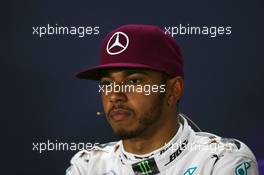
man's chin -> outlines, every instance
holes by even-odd
[[[125,130],[116,130],[115,132],[114,130],[114,135],[121,140],[125,140],[134,138],[140,136],[142,134],[143,130],[135,130],[131,131]]]

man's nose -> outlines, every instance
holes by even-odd
[[[123,103],[127,101],[127,97],[126,94],[125,94],[122,92],[112,92],[109,97],[110,102],[114,104],[116,104],[119,103],[117,104]]]

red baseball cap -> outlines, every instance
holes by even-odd
[[[76,77],[83,79],[98,80],[102,77],[100,73],[103,70],[117,68],[137,68],[148,69],[157,71],[162,72],[166,74],[171,77],[180,76],[184,77],[183,62],[182,56],[180,48],[174,39],[169,35],[165,34],[165,32],[158,27],[150,25],[125,25],[116,29],[111,32],[106,36],[101,44],[100,49],[100,64],[97,66],[85,69],[76,74]]]

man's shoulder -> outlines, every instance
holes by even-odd
[[[71,161],[75,161],[81,159],[88,161],[89,161],[90,158],[94,156],[101,156],[106,155],[110,153],[113,153],[116,145],[119,143],[117,142],[107,142],[109,143],[98,144],[94,145],[91,149],[87,150],[82,150],[76,153],[71,160]]]
[[[216,156],[218,161],[223,163],[220,164],[227,164],[231,162],[238,162],[236,163],[243,162],[251,162],[255,164],[257,162],[255,157],[253,153],[247,145],[241,141],[237,139],[233,138],[227,138],[221,137],[217,135],[205,132],[196,132],[195,135],[193,143],[197,146],[198,145],[199,153],[200,151],[202,155],[203,154],[207,152],[210,155]]]
[[[253,153],[251,151],[247,145],[241,141],[237,139],[233,138],[229,138],[221,137],[217,135],[211,133],[205,132],[195,132],[194,143],[199,145],[203,145],[204,146],[209,148],[207,149],[212,149],[217,151],[219,152],[223,152],[236,154],[240,154],[246,156],[254,157]]]
[[[218,136],[214,134],[203,132],[196,132],[194,138],[194,143],[198,145],[203,145],[202,149],[208,149],[207,153],[211,153],[211,159],[214,159],[214,169],[213,174],[242,174],[240,173],[258,175],[258,168],[256,159],[254,155],[248,146],[240,140],[232,138],[226,138]],[[205,151],[201,151],[202,153],[207,152]]]
[[[211,133],[203,132],[194,132],[193,139],[189,145],[190,153],[194,159],[199,162],[207,162],[206,165],[210,164],[213,168],[212,175],[219,174],[238,174],[242,173],[247,174],[258,175],[258,168],[256,159],[254,155],[248,146],[240,140],[232,138],[225,138]]]
[[[106,160],[110,160],[111,156],[112,157],[116,147],[117,146],[119,142],[108,142],[110,143],[98,144],[94,145],[91,149],[87,150],[82,150],[76,153],[72,158],[70,162],[71,162],[71,166],[67,169],[66,174],[69,175],[73,174],[75,175],[77,171],[81,173],[78,174],[85,174],[85,172],[89,172],[89,168],[91,164],[96,163],[94,162],[98,163],[98,161]]]

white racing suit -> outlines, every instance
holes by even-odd
[[[66,175],[152,175],[156,174],[167,175],[258,175],[258,168],[256,160],[253,154],[245,144],[237,140],[224,138],[205,132],[195,132],[188,123],[183,114],[180,114],[180,119],[181,123],[177,134],[173,137],[169,143],[158,149],[148,154],[142,155],[137,155],[126,152],[121,141],[95,146],[90,150],[84,150],[79,152],[72,158],[70,167],[66,171]]]

